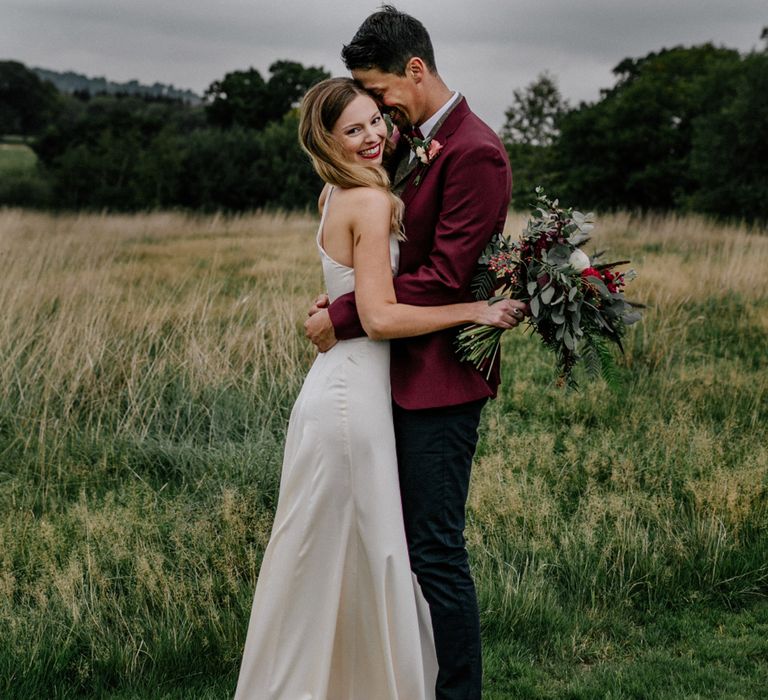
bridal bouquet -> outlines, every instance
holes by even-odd
[[[496,234],[479,259],[477,272],[472,282],[472,290],[476,298],[493,302],[506,297],[527,302],[530,308],[529,326],[555,354],[559,372],[558,385],[577,386],[572,371],[580,360],[590,376],[602,375],[610,384],[615,378],[615,367],[608,343],[613,342],[623,351],[621,340],[627,326],[639,320],[638,305],[625,300],[623,291],[626,283],[635,277],[634,271],[618,272],[615,268],[630,261],[598,262],[603,253],[596,253],[590,258],[581,248],[589,239],[593,224],[593,215],[560,208],[558,200],[549,200],[541,187],[536,187],[537,205],[519,241],[512,242],[501,234]],[[457,337],[457,349],[462,360],[469,361],[482,371],[490,371],[498,350],[503,329],[474,324],[462,330]]]

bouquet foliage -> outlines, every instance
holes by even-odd
[[[590,232],[593,228],[593,215],[561,208],[557,200],[549,200],[541,187],[536,187],[537,204],[519,241],[513,242],[501,234],[495,235],[479,259],[477,272],[472,282],[472,291],[477,299],[488,299],[490,304],[505,297],[525,301],[530,307],[529,326],[555,354],[559,371],[558,384],[576,386],[573,370],[580,360],[590,376],[601,376],[612,385],[617,374],[608,343],[615,343],[623,351],[621,340],[627,327],[640,319],[639,305],[626,300],[623,291],[626,283],[635,277],[634,269],[619,273],[615,268],[630,261],[598,262],[603,252],[589,256],[580,248],[590,240]],[[462,330],[457,337],[457,349],[462,360],[469,361],[482,371],[490,372],[498,350],[503,329],[474,324]]]

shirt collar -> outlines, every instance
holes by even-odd
[[[454,91],[452,95],[444,105],[434,114],[428,119],[418,126],[419,127],[425,139],[431,137],[431,132],[440,119],[450,108],[460,96],[458,92]]]

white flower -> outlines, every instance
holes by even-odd
[[[418,158],[422,163],[426,164],[428,163],[428,159],[426,151],[423,146],[417,146],[415,149],[415,153]]]
[[[569,258],[569,265],[577,272],[581,272],[585,269],[590,266],[590,259],[582,250],[576,249],[571,254]]]

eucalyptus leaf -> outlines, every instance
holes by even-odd
[[[564,265],[568,263],[570,257],[571,251],[570,247],[562,245],[555,245],[547,254],[547,261],[553,265]]]
[[[570,244],[574,246],[579,246],[589,241],[591,237],[580,231],[573,234],[567,239]]]
[[[596,287],[600,295],[604,299],[610,299],[612,295],[611,294],[602,280],[590,275],[588,279],[589,283]]]
[[[536,291],[538,285],[536,280],[534,280],[527,283],[527,291],[529,295],[533,295]]]
[[[623,322],[627,325],[631,325],[641,320],[642,316],[640,312],[636,311],[632,311],[625,314],[622,318]]]
[[[566,328],[563,335],[563,340],[567,348],[572,351],[575,349],[575,341],[573,336],[567,328]]]
[[[530,304],[531,311],[534,317],[538,317],[540,313],[540,301],[538,296],[534,295],[531,299]]]
[[[610,332],[614,332],[612,328],[605,320],[602,315],[599,311],[595,310],[594,317],[602,327]]]
[[[555,288],[551,285],[544,288],[540,294],[541,300],[545,305],[549,305],[552,301],[553,297],[555,293]]]
[[[572,302],[578,292],[578,288],[579,287],[575,286],[569,290],[568,295],[568,300]]]

